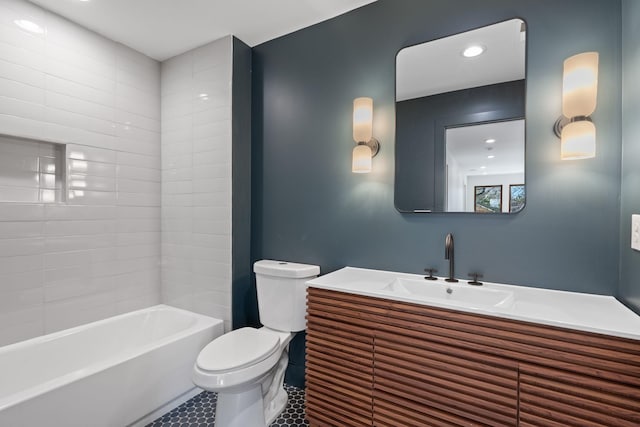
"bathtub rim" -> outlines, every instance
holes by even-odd
[[[158,304],[153,306],[124,313],[48,334],[35,337],[26,340],[0,347],[0,355],[7,352],[24,348],[43,342],[47,342],[89,329],[94,326],[134,316],[142,312],[165,311],[177,311],[194,318],[196,323],[187,328],[169,335],[152,343],[138,347],[134,350],[122,352],[63,375],[0,399],[0,411],[10,408],[26,400],[37,397],[49,392],[65,386],[79,379],[84,378],[128,360],[138,357],[144,354],[174,342],[189,335],[198,333],[216,325],[222,325],[224,334],[224,324],[223,320],[164,304]]]

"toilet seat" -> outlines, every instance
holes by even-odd
[[[197,367],[203,371],[217,374],[239,370],[258,363],[266,359],[278,350],[280,342],[278,335],[261,329],[246,327],[225,334],[208,344],[199,354],[196,363]]]
[[[218,392],[224,390],[225,392],[236,393],[256,382],[269,373],[282,356],[283,350],[289,343],[294,334],[271,330],[264,327],[259,329],[245,328],[230,332],[214,340],[205,347],[198,357],[194,366],[192,377],[194,383],[199,387],[209,391]],[[251,354],[238,356],[237,361],[230,353],[237,342],[233,341],[240,341],[238,344],[244,347],[249,346],[255,346],[253,350],[248,350]],[[206,368],[215,369],[219,370],[210,370]],[[272,348],[272,343],[276,344]]]

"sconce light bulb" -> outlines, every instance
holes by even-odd
[[[570,118],[580,116],[589,116],[595,111],[597,102],[598,68],[598,60],[599,56],[597,52],[585,52],[568,58],[564,61],[563,84],[563,113],[565,117]]]
[[[572,160],[593,158],[596,154],[596,130],[595,126],[592,122],[584,120],[572,122],[568,124],[562,129],[561,138],[561,160]]]
[[[372,138],[373,107],[373,102],[372,98],[365,97],[355,98],[353,104],[353,137],[355,142],[369,142]]]
[[[372,153],[370,147],[364,144],[354,147],[352,155],[352,173],[367,173],[371,172],[372,168]]]

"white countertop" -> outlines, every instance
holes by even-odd
[[[640,340],[640,317],[613,297],[580,293],[485,282],[479,287],[468,285],[466,279],[450,286],[441,279],[437,281],[427,281],[420,275],[350,267],[346,267],[307,282],[312,287],[426,305],[543,324],[590,332]],[[467,291],[466,287],[474,288],[473,292],[483,292],[475,290],[502,291],[510,296],[508,301],[495,306],[490,306],[464,301],[449,301],[444,298],[434,298],[391,291],[390,285],[399,281],[405,280],[418,286],[454,287],[453,293]]]

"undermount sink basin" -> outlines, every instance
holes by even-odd
[[[484,288],[481,286],[473,286],[466,283],[451,283],[440,280],[435,281],[421,280],[423,281],[400,278],[399,277],[380,290],[382,292],[419,299],[478,308],[506,308],[511,306],[514,301],[514,295],[512,291]]]

